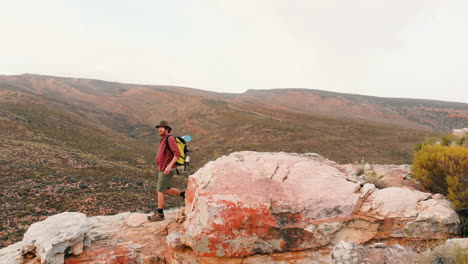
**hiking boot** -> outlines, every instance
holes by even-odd
[[[148,221],[153,222],[160,221],[164,220],[164,214],[158,213],[156,213],[152,215],[147,217]]]

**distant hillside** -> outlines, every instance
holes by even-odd
[[[237,97],[235,101],[252,107],[261,106],[280,110],[319,115],[325,115],[330,117],[359,120],[365,120],[378,123],[425,129],[431,129],[439,131],[450,131],[453,129],[468,126],[468,104],[461,103],[430,100],[395,98],[385,98],[332,92],[316,90],[300,89],[276,89],[272,90],[249,90],[245,93]]]
[[[109,214],[125,211],[149,211],[155,209],[154,199],[149,196],[150,180],[154,175],[153,161],[159,141],[154,125],[161,120],[169,120],[177,135],[191,134],[193,139],[189,146],[194,150],[190,170],[176,178],[177,185],[185,189],[186,177],[207,162],[230,152],[242,150],[298,152],[315,152],[341,163],[355,162],[362,160],[378,163],[407,163],[411,161],[414,146],[429,137],[439,136],[438,130],[447,130],[453,127],[467,127],[467,104],[400,99],[389,99],[332,93],[322,91],[289,89],[258,91],[249,91],[243,94],[223,94],[182,87],[128,84],[85,79],[54,77],[26,74],[14,76],[0,76],[0,211],[0,247],[18,240],[28,225],[48,215],[64,211],[81,211],[90,215]],[[179,205],[181,200],[170,198],[169,206]]]
[[[468,104],[421,100],[401,99],[390,99],[301,89],[250,90],[243,94],[223,94],[182,87],[126,84],[87,79],[65,78],[26,74],[15,76],[0,76],[0,91],[14,93],[18,98],[2,96],[4,102],[25,103],[24,95],[41,101],[45,108],[54,106],[79,116],[94,126],[117,133],[122,136],[133,138],[142,143],[157,146],[158,138],[154,129],[154,124],[163,119],[169,120],[178,134],[192,134],[196,140],[191,144],[203,154],[197,161],[205,162],[212,158],[229,151],[249,148],[261,150],[281,150],[303,152],[317,152],[340,162],[348,162],[365,157],[376,161],[395,162],[402,162],[410,159],[412,145],[440,130],[445,131],[468,126]],[[342,148],[351,148],[352,152],[343,152]],[[368,146],[362,142],[370,142]]]

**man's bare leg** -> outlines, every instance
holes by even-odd
[[[164,194],[165,193],[157,191],[158,202],[158,208],[157,213],[154,214],[147,217],[148,220],[153,222],[154,221],[160,221],[164,220],[164,215],[163,211],[164,205]]]
[[[158,209],[164,209],[165,194],[177,195],[181,195],[182,192],[179,190],[175,188],[171,188],[163,192],[157,192],[158,196]]]
[[[163,192],[159,192],[158,190],[157,194],[158,198],[158,209],[163,209],[164,207],[164,203],[165,197]]]
[[[167,190],[163,193],[165,193],[173,195],[180,195],[181,193],[181,191],[175,188],[171,188]],[[159,199],[159,196],[158,197]],[[159,203],[158,204],[159,206]]]

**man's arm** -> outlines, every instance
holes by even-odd
[[[171,161],[167,166],[164,171],[165,174],[168,175],[173,166],[179,158],[180,156],[180,152],[179,150],[174,136],[170,136],[168,139],[169,147],[173,153],[174,155]]]
[[[173,166],[176,162],[178,159],[178,157],[174,156],[171,161],[165,169],[164,172],[165,176],[166,175],[170,174],[170,172]]]

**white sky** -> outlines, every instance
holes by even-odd
[[[0,0],[0,74],[14,74],[29,73],[88,78],[134,83],[179,85],[220,92],[243,92],[248,89],[293,88],[307,88],[388,97],[433,99],[468,103],[468,1],[464,0],[341,0],[196,0],[150,0],[144,1],[92,0],[46,0],[14,1]]]

